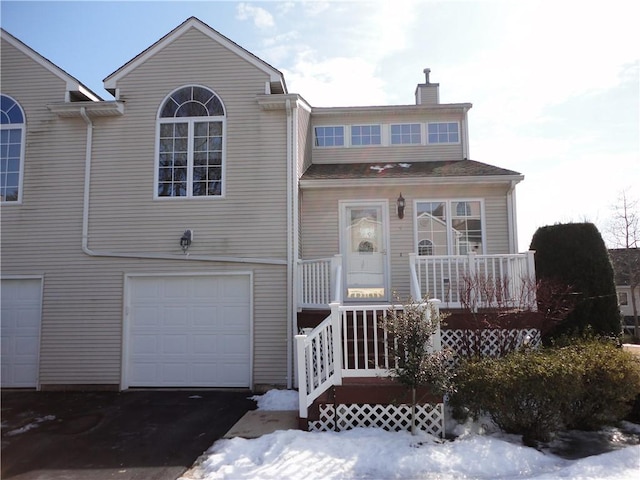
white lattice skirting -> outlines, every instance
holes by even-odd
[[[376,427],[391,431],[406,430],[411,430],[411,405],[405,404],[397,405],[375,404],[321,404],[319,420],[308,422],[309,431],[342,431],[360,427]],[[444,437],[444,408],[442,403],[436,404],[421,404],[416,406],[416,424],[418,429],[433,435]]]
[[[541,344],[541,339],[540,330],[533,328],[528,329],[483,329],[479,330],[457,329],[444,329],[441,331],[442,347],[448,347],[460,356],[466,356],[472,353],[480,353],[484,356],[497,357],[519,348],[526,344],[534,349]],[[482,352],[476,352],[479,348]]]

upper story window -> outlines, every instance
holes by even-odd
[[[410,144],[421,144],[421,124],[416,123],[414,124],[392,124],[390,128],[391,136],[391,145]]]
[[[315,147],[327,147],[344,146],[344,126],[317,126],[315,129]]]
[[[351,128],[351,146],[381,145],[381,129],[380,125],[353,125]]]
[[[160,109],[158,121],[158,149],[156,191],[157,197],[218,197],[223,195],[224,189],[225,127],[225,112],[223,104],[216,94],[208,88],[200,86],[187,86],[174,91],[163,103]]]
[[[22,109],[16,101],[7,95],[0,95],[0,202],[20,202],[22,198],[22,178],[24,155],[25,125],[25,117]]]
[[[416,206],[416,246],[419,255],[466,255],[470,253],[483,253],[483,232],[482,204],[481,200],[444,200],[442,201],[417,201]]]
[[[629,302],[628,301],[628,293],[626,292],[618,292],[618,298],[620,307],[621,306],[627,306]]]
[[[457,122],[447,122],[445,123],[429,123],[427,126],[427,135],[429,144],[445,143],[459,143],[459,126]]]

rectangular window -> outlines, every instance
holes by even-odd
[[[396,124],[391,126],[391,145],[412,144],[421,144],[421,124]]]
[[[351,127],[351,146],[381,145],[381,129],[380,125],[355,125]]]
[[[416,250],[419,255],[466,255],[472,252],[477,253],[483,253],[483,236],[482,205],[480,200],[446,200],[442,201],[421,201],[416,203],[416,227],[417,241]]]
[[[315,147],[329,147],[344,146],[344,126],[317,126],[315,129]]]
[[[459,143],[459,126],[457,122],[448,122],[444,123],[429,123],[427,127],[428,137],[428,144],[453,143]]]
[[[628,296],[627,292],[618,292],[618,298],[620,307],[621,306],[627,306],[628,304]]]
[[[20,180],[20,171],[22,140],[22,128],[15,129],[4,129],[0,130],[0,201],[5,202],[19,202]]]

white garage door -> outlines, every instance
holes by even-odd
[[[127,375],[124,386],[179,387],[249,387],[251,370],[250,340],[251,322],[251,284],[249,275],[196,275],[192,276],[131,277],[129,295],[129,318]]]
[[[0,287],[1,296],[0,300],[1,310],[0,314],[1,330],[1,387],[37,387],[41,317],[41,279],[2,279]]]

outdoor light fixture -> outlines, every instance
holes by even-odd
[[[399,220],[404,218],[405,200],[401,193],[397,200],[397,212]]]
[[[185,231],[180,239],[180,245],[182,249],[185,253],[190,246],[192,242],[193,238],[193,233],[191,229],[190,229],[185,230]]]

